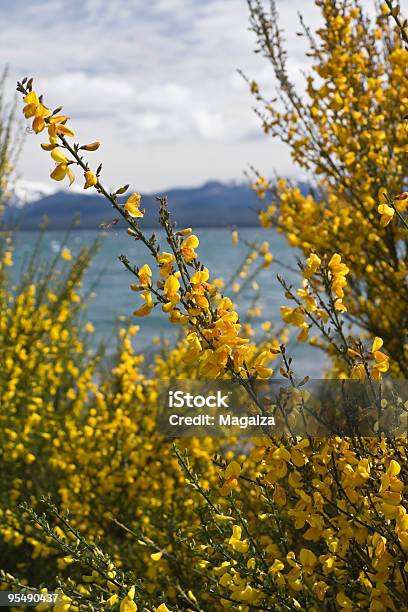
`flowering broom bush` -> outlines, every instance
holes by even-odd
[[[373,24],[357,2],[318,1],[324,23],[314,36],[303,22],[300,35],[306,37],[310,45],[311,68],[306,76],[306,96],[302,98],[291,81],[286,64],[287,57],[275,7],[269,15],[258,0],[250,0],[251,25],[258,42],[258,49],[268,60],[276,78],[279,99],[273,102],[264,98],[257,83],[250,82],[265,133],[278,138],[287,144],[296,165],[316,178],[308,195],[282,178],[273,189],[267,180],[259,175],[253,187],[267,204],[259,215],[263,227],[274,226],[287,237],[290,245],[300,248],[304,255],[327,255],[334,248],[349,267],[347,310],[344,320],[359,326],[361,336],[380,336],[391,359],[391,372],[397,376],[407,376],[407,253],[406,244],[408,224],[406,218],[408,200],[406,162],[407,140],[407,53],[400,41],[400,29],[394,31],[388,21],[389,13],[395,17],[406,39],[406,32],[396,6],[387,1]],[[313,309],[299,296],[307,324]],[[340,363],[335,362],[333,374],[340,375],[346,372]],[[336,292],[341,297],[341,287]]]
[[[154,430],[159,379],[208,377],[234,380],[261,412],[265,409],[255,383],[279,374],[303,401],[291,359],[277,332],[256,341],[226,291],[199,259],[199,239],[190,228],[179,230],[171,219],[165,198],[161,199],[159,216],[167,244],[165,248],[144,233],[141,196],[124,186],[111,193],[103,186],[101,166],[94,170],[85,154],[99,148],[99,143],[77,144],[66,115],[48,108],[27,78],[18,84],[33,131],[49,136],[42,145],[56,163],[51,178],[73,182],[79,169],[86,189],[95,188],[127,225],[129,237],[145,244],[147,262],[121,260],[133,278],[132,288],[142,299],[133,314],[142,318],[159,306],[183,332],[179,343],[146,368],[130,341],[135,328],[124,331],[118,361],[104,381],[93,377],[91,364],[64,389],[61,410],[51,399],[17,414],[18,383],[11,385],[14,395],[6,396],[5,435],[22,430],[23,448],[15,455],[18,445],[5,442],[7,469],[14,475],[14,460],[24,462],[20,478],[12,482],[12,502],[3,500],[1,537],[8,545],[1,582],[18,590],[24,584],[61,590],[55,610],[157,610],[266,610],[360,610],[381,611],[407,609],[408,564],[407,461],[406,437],[334,437],[260,436],[244,448],[233,440],[185,439],[175,447]],[[252,24],[263,50],[274,66],[286,106],[283,112],[266,102],[265,129],[289,141],[296,162],[320,176],[318,191],[306,195],[280,181],[272,203],[260,215],[263,226],[276,225],[303,254],[298,291],[281,279],[286,297],[296,304],[281,307],[284,323],[298,328],[298,341],[308,341],[311,329],[317,333],[311,342],[325,350],[332,360],[332,375],[366,381],[379,392],[376,401],[385,409],[380,382],[386,372],[402,378],[406,370],[406,240],[404,155],[406,142],[403,119],[408,99],[403,87],[406,54],[399,37],[405,26],[394,6],[389,7],[398,27],[396,34],[379,18],[380,30],[372,27],[356,2],[318,0],[325,20],[317,43],[308,31],[320,84],[308,81],[309,104],[300,99],[289,82],[275,14],[269,19],[258,2],[250,2]],[[247,275],[256,253],[268,267],[273,259],[266,246],[253,245],[243,266]],[[268,181],[258,176],[255,186],[261,198],[270,197]],[[50,438],[37,452],[31,431]],[[29,479],[22,475],[35,461],[37,469]],[[40,500],[40,489],[54,498],[63,511],[47,498]],[[78,341],[67,332],[68,351]],[[251,90],[263,102],[256,83]],[[53,375],[45,362],[45,377]],[[26,499],[19,512],[15,503]],[[63,369],[71,362],[63,356]]]

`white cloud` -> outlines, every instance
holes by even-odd
[[[79,71],[64,72],[55,76],[40,79],[42,91],[51,93],[54,101],[64,100],[64,107],[71,114],[80,115],[115,115],[118,111],[131,104],[135,98],[134,88],[122,78],[109,74],[103,75],[94,75]]]
[[[63,104],[82,141],[100,139],[104,145],[95,157],[102,158],[107,179],[114,184],[137,180],[140,189],[159,189],[166,186],[198,183],[211,178],[225,179],[241,177],[249,162],[266,172],[276,170],[282,174],[293,174],[294,169],[284,146],[261,137],[260,122],[251,109],[253,102],[247,86],[237,72],[240,67],[249,77],[254,77],[273,94],[271,69],[261,56],[253,54],[255,43],[254,34],[248,31],[248,8],[245,0],[110,0],[32,1],[16,0],[12,3],[0,3],[0,54],[10,65],[11,77],[35,76],[37,85],[52,107]],[[296,0],[277,0],[282,26],[287,29],[291,75],[297,84],[304,82],[299,70],[307,64],[304,39],[296,37],[298,9],[305,9],[306,3]],[[38,149],[38,138],[29,136],[22,158],[22,173],[29,180],[43,180],[50,168],[50,161]],[[318,11],[311,0],[307,4],[306,21],[314,27],[318,22]]]
[[[189,104],[191,104],[191,91],[186,87],[176,83],[165,83],[163,84],[158,84],[146,90],[141,90],[136,94],[135,99],[138,105],[147,106],[165,111],[168,110],[179,110],[184,111]]]

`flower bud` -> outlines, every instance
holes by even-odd
[[[96,151],[100,146],[100,142],[97,141],[95,142],[84,145],[80,147],[80,150],[91,151]]]

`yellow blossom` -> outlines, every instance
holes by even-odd
[[[136,316],[147,316],[151,311],[154,307],[154,305],[152,295],[150,291],[146,291],[141,293],[141,295],[142,299],[146,302],[142,306],[133,313]]]
[[[127,200],[124,206],[125,209],[131,217],[138,218],[142,218],[144,215],[144,211],[140,210],[141,199],[141,195],[138,193],[133,193]]]
[[[85,180],[84,189],[87,189],[97,184],[98,180],[97,176],[92,171],[88,170],[84,172],[84,176]]]
[[[246,540],[241,540],[242,528],[237,525],[233,525],[233,532],[231,536],[228,541],[231,547],[238,552],[243,553],[248,552],[249,545]]]
[[[71,261],[72,259],[72,254],[70,250],[66,247],[64,247],[61,252],[61,257],[66,261]]]
[[[194,260],[197,256],[194,249],[198,247],[199,243],[199,239],[193,233],[184,239],[181,245],[181,252],[186,262],[190,262]]]

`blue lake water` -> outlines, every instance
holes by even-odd
[[[115,347],[116,332],[124,317],[130,316],[130,320],[141,327],[135,341],[136,346],[148,354],[152,349],[152,337],[176,338],[177,328],[169,324],[166,317],[158,307],[148,317],[140,318],[132,317],[131,313],[142,304],[139,296],[130,290],[129,285],[134,279],[124,268],[118,258],[121,253],[127,255],[132,264],[150,263],[143,245],[131,239],[125,231],[112,229],[102,235],[101,246],[86,274],[82,291],[86,292],[94,284],[95,297],[90,300],[85,319],[92,322],[95,328],[94,343],[104,341],[108,347]],[[200,239],[198,251],[200,261],[207,266],[214,277],[221,277],[228,280],[247,254],[247,248],[244,244],[232,245],[230,231],[226,229],[200,229],[196,232]],[[298,277],[291,271],[274,262],[268,269],[262,271],[256,278],[261,290],[258,305],[262,307],[263,315],[258,321],[268,319],[281,327],[280,307],[288,303],[283,294],[283,290],[276,277],[277,273],[299,286]],[[272,254],[283,264],[296,268],[296,252],[288,246],[283,237],[270,230],[266,231],[255,228],[239,229],[239,235],[247,241],[269,241]],[[320,376],[326,364],[325,356],[317,349],[291,341],[288,349],[294,360],[294,368],[297,375]],[[15,245],[13,275],[17,278],[22,267],[33,250],[37,235],[33,232],[19,232],[15,239]],[[50,231],[44,234],[40,259],[51,259],[59,249],[64,236],[64,232]],[[83,244],[91,245],[99,234],[95,231],[71,231],[66,244],[75,255]],[[255,292],[249,286],[235,299],[241,316],[251,304]],[[168,250],[162,234],[158,230],[157,235],[164,251]],[[234,293],[230,290],[225,293],[233,297]],[[293,340],[297,334],[293,328],[292,332]]]

